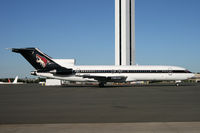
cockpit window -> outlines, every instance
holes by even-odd
[[[188,70],[185,70],[185,73],[192,73]]]

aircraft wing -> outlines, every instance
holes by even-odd
[[[127,78],[126,76],[104,76],[90,75],[75,75],[77,76],[85,78],[94,79],[100,82],[125,82]]]

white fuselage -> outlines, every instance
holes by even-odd
[[[73,69],[74,73],[69,75],[58,75],[50,73],[36,73],[36,75],[45,77],[54,78],[58,79],[71,81],[86,82],[93,82],[98,81],[94,78],[89,78],[83,76],[96,77],[125,77],[127,78],[123,81],[120,82],[142,81],[146,81],[144,80],[152,81],[171,80],[179,81],[180,80],[185,80],[194,76],[195,75],[184,68],[175,66],[147,66],[149,65],[143,66],[135,65],[133,66],[69,66],[71,67],[67,66],[64,67]]]

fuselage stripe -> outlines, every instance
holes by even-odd
[[[75,73],[191,73],[190,71],[184,70],[74,70]]]

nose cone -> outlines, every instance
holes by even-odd
[[[193,73],[191,73],[189,78],[195,78],[195,74]]]

